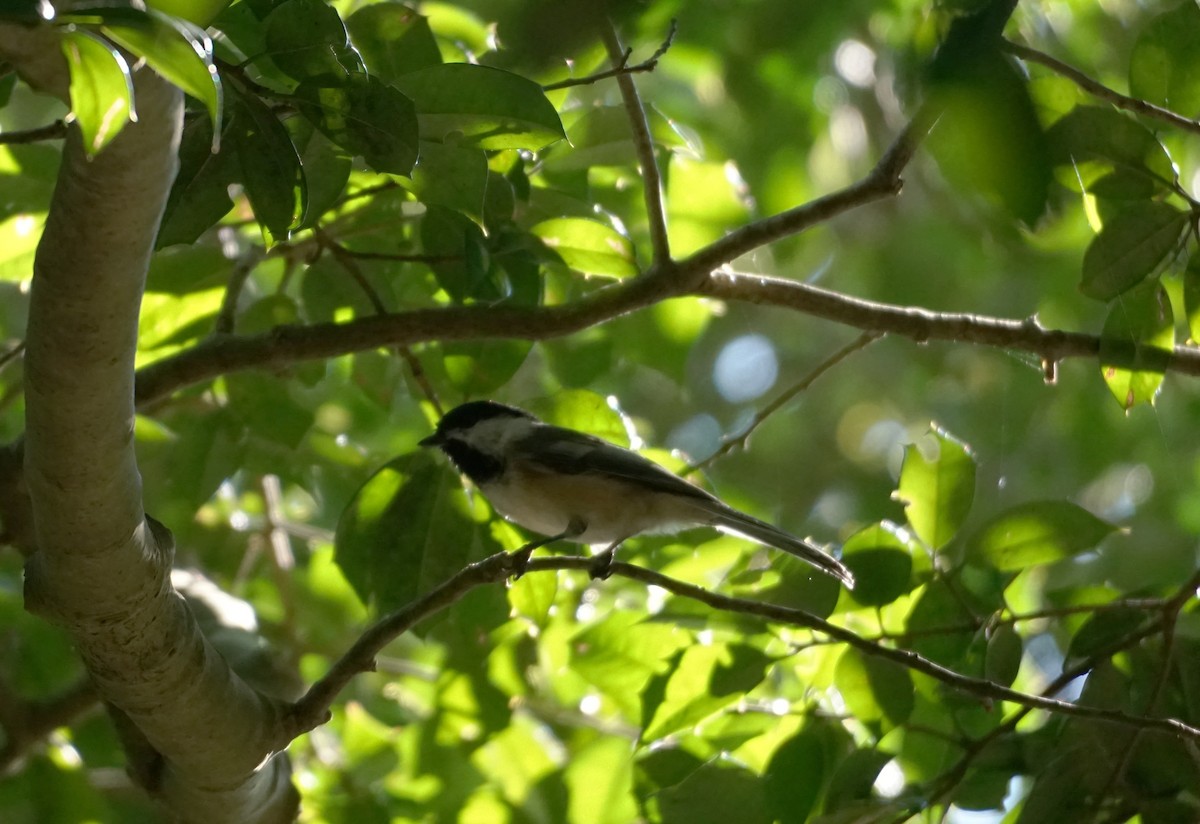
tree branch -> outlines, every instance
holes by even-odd
[[[548,84],[542,86],[543,91],[551,91],[591,84],[624,74],[640,73],[653,71],[657,66],[658,62],[666,53],[670,49],[677,31],[677,21],[672,19],[668,33],[662,44],[647,60],[632,66],[628,65],[628,61],[631,55],[631,51],[627,50],[620,64],[614,68],[578,78],[572,78]]]
[[[1200,134],[1200,121],[1190,119],[1174,112],[1141,99],[1122,94],[1102,84],[1075,68],[1041,51],[1006,40],[1003,44],[1003,49],[1024,60],[1042,65],[1058,74],[1067,78],[1096,98],[1106,101],[1123,110],[1162,121],[1185,131],[1195,134]]]
[[[865,348],[882,337],[882,333],[874,332],[865,332],[854,341],[838,350],[819,364],[802,379],[756,413],[747,427],[738,434],[726,437],[712,454],[700,461],[689,465],[682,474],[688,474],[705,468],[737,447],[744,447],[755,430],[765,422],[768,418],[800,393],[807,390],[817,379],[851,355]]]
[[[0,132],[0,145],[10,145],[25,144],[63,138],[66,134],[66,123],[60,119],[44,126],[26,130]]]
[[[130,758],[143,785],[183,821],[290,821],[298,804],[286,758],[268,758],[265,731],[273,728],[277,704],[247,687],[208,641],[169,580],[173,547],[169,531],[145,516],[134,448],[134,367],[139,307],[154,240],[174,174],[183,116],[183,93],[143,66],[132,75],[139,117],[98,154],[88,159],[78,127],[70,127],[46,224],[36,252],[30,298],[25,364],[26,425],[23,474],[32,508],[36,550],[26,562],[26,608],[62,625],[71,635],[100,697],[129,719],[143,745]],[[50,90],[66,87],[65,63],[53,29],[0,26],[0,54]]]
[[[955,689],[986,699],[1009,702],[1028,709],[1040,709],[1059,714],[1143,729],[1161,730],[1183,739],[1200,740],[1200,730],[1175,719],[1138,716],[1116,710],[1082,705],[1048,697],[1023,693],[993,682],[958,673],[908,650],[885,646],[799,609],[719,594],[627,562],[612,562],[610,573],[653,586],[723,611],[760,617],[769,621],[816,631],[869,655],[884,658],[921,673]],[[555,556],[531,559],[523,565],[521,551],[513,553],[497,553],[460,571],[427,595],[374,623],[320,681],[293,705],[284,724],[284,733],[292,738],[324,722],[337,695],[356,674],[373,670],[375,656],[391,641],[426,618],[456,602],[477,586],[501,581],[518,571],[525,574],[563,570],[591,572],[595,558],[584,556]]]
[[[664,205],[664,195],[661,175],[645,110],[634,80],[630,74],[626,72],[617,74],[617,81],[626,110],[633,135],[633,142],[638,158],[643,180],[643,190],[652,247],[654,264],[661,270],[669,268],[671,257]],[[617,69],[624,66],[628,59],[614,26],[609,22],[601,23],[603,40],[611,61]]]

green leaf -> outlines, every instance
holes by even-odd
[[[534,226],[531,231],[537,236],[571,268],[583,273],[610,276],[620,278],[636,275],[638,271],[631,241],[611,227],[597,221],[583,218],[558,218],[545,221]]]
[[[764,772],[763,777],[769,809],[781,824],[803,824],[808,820],[826,779],[827,761],[825,750],[825,737],[810,725],[780,745],[771,758]]]
[[[185,120],[179,153],[180,167],[169,195],[156,243],[158,249],[175,244],[191,244],[233,208],[228,189],[238,176],[234,154],[230,149],[215,154],[212,150],[214,143],[211,121],[201,118]]]
[[[831,812],[872,798],[874,785],[882,769],[894,757],[889,753],[877,750],[857,749],[852,752],[839,764],[830,781],[825,797],[824,811]]]
[[[671,655],[692,643],[692,636],[678,627],[646,621],[644,612],[625,610],[610,614],[602,622],[585,627],[571,638],[569,667],[617,705],[628,719],[637,720],[640,714],[640,697],[650,676],[667,671]]]
[[[1099,357],[1102,376],[1117,401],[1127,410],[1141,402],[1152,404],[1160,388],[1175,342],[1175,325],[1170,301],[1165,290],[1156,283],[1148,283],[1113,302],[1105,322],[1100,344]]]
[[[999,52],[999,36],[974,49],[950,42],[957,32],[953,27],[930,72],[928,98],[942,113],[937,128],[930,134],[928,144],[947,178],[959,186],[979,194],[1004,209],[1010,215],[1032,226],[1044,211],[1052,174],[1048,144],[1029,92],[1027,77],[1008,56]]]
[[[589,110],[566,130],[569,143],[560,144],[547,154],[546,166],[556,171],[570,171],[590,168],[594,166],[634,166],[639,162],[626,109],[622,106],[599,106]],[[655,146],[673,150],[681,150],[696,154],[692,146],[669,119],[652,109],[646,112]]]
[[[1079,664],[1094,655],[1103,653],[1147,624],[1154,614],[1145,610],[1129,607],[1119,607],[1114,609],[1098,611],[1088,618],[1071,639],[1065,658],[1064,666],[1071,667]]]
[[[422,202],[444,206],[461,212],[477,220],[482,220],[485,198],[489,183],[489,174],[486,154],[481,149],[433,143],[421,141],[418,164],[413,170],[414,191]]]
[[[311,411],[293,399],[290,383],[274,377],[267,378],[241,373],[225,377],[229,408],[255,436],[277,443],[289,450],[297,448],[313,423]],[[287,296],[274,296],[264,299],[269,302],[253,313],[246,331],[257,331],[267,325],[270,314],[280,308],[274,301]],[[255,315],[260,317],[256,324]]]
[[[70,94],[72,114],[82,133],[85,150],[90,158],[105,147],[135,115],[133,107],[133,86],[128,66],[121,53],[97,36],[83,29],[64,33],[61,44],[70,69]]]
[[[768,810],[762,784],[757,775],[739,766],[715,760],[706,764],[677,785],[665,789],[657,795],[659,819],[664,824],[728,824],[733,821],[742,824],[771,824],[774,818]]]
[[[1004,685],[1011,685],[1018,674],[1023,654],[1023,640],[1011,624],[1002,624],[996,627],[987,641],[984,676],[987,680]]]
[[[911,675],[905,667],[894,662],[865,655],[858,650],[848,649],[839,658],[833,680],[855,719],[867,723],[885,723],[889,727],[903,724],[912,712],[914,705],[914,689]]]
[[[532,342],[516,340],[484,341],[450,342],[442,346],[443,362],[448,380],[463,397],[481,397],[493,393],[510,380],[525,361],[532,347]]]
[[[1083,164],[1100,162],[1103,171],[1116,169],[1148,178],[1163,186],[1169,185],[1175,178],[1173,163],[1165,148],[1155,135],[1135,120],[1113,109],[1087,106],[1078,106],[1055,123],[1047,132],[1052,160],[1057,164],[1069,167],[1068,182],[1081,173]]]
[[[204,30],[189,22],[151,9],[145,12],[131,8],[121,9],[100,9],[101,31],[114,42],[144,59],[155,72],[204,104],[213,125],[214,133],[220,133],[222,86],[213,59],[212,41]],[[72,14],[88,14],[81,10]]]
[[[499,291],[489,277],[491,262],[482,230],[473,222],[461,214],[439,206],[430,206],[421,222],[420,235],[424,253],[442,258],[430,263],[439,284],[455,302],[462,302],[469,298],[495,299],[500,297]]]
[[[252,334],[269,331],[279,326],[296,323],[299,318],[299,308],[295,300],[289,295],[276,293],[268,295],[254,302],[238,316],[237,323],[238,331],[243,334]],[[305,412],[306,419],[311,417],[308,412]],[[306,427],[312,421],[306,420]]]
[[[907,519],[917,536],[936,551],[942,548],[957,534],[971,507],[975,489],[975,462],[969,447],[936,426],[932,426],[924,443],[930,445],[929,456],[916,444],[906,445],[896,498],[904,502]]]
[[[1005,571],[1018,571],[1030,566],[1054,562],[1092,549],[1107,536],[1117,530],[1116,526],[1100,519],[1077,505],[1067,501],[1040,501],[1017,505],[995,516],[982,526],[971,541],[967,551],[974,557],[990,563],[997,569]]]
[[[630,447],[630,432],[620,411],[614,408],[602,394],[585,389],[575,389],[556,392],[548,396],[531,400],[523,405],[540,418],[555,425],[584,432],[625,447]]]
[[[707,645],[687,648],[668,676],[662,702],[657,707],[652,718],[648,720],[642,734],[642,741],[652,742],[693,727],[719,710],[745,697],[745,693],[761,682],[771,661],[762,651],[749,645]]]
[[[509,601],[515,614],[525,617],[540,627],[545,627],[549,620],[551,610],[558,592],[558,575],[552,571],[547,573],[527,574],[512,582],[508,590]]]
[[[1189,337],[1193,343],[1200,341],[1200,255],[1192,255],[1184,272],[1184,301]]]
[[[842,560],[855,575],[856,583],[855,589],[849,593],[854,601],[864,606],[881,606],[891,603],[913,587],[912,575],[914,546],[912,541],[899,533],[896,527],[887,521],[860,529],[843,544]]]
[[[306,210],[305,200],[307,191],[299,156],[287,130],[272,111],[253,94],[237,94],[236,125],[231,134],[240,164],[242,181],[256,217],[277,241],[285,240]]]
[[[1134,96],[1182,113],[1194,113],[1200,106],[1200,10],[1194,2],[1186,2],[1155,17],[1140,33],[1130,56],[1130,90]]]
[[[912,647],[923,656],[945,666],[959,667],[970,644],[975,627],[975,618],[954,589],[943,579],[934,579],[928,583],[907,617],[904,629],[913,635]]]
[[[300,112],[332,141],[354,155],[360,155],[374,169],[381,172],[403,175],[410,173],[418,155],[417,119],[412,102],[398,91],[372,76],[354,75],[340,86],[324,86],[315,81],[304,81],[295,91],[295,102]]]
[[[632,745],[626,738],[611,735],[599,738],[573,751],[563,779],[569,793],[570,802],[567,820],[574,824],[626,824],[639,819],[638,810],[633,794]]]
[[[274,8],[264,21],[267,52],[279,69],[296,81],[322,80],[332,85],[364,70],[358,53],[350,46],[346,29],[337,11],[323,0],[287,0]]]
[[[293,137],[292,143],[300,152],[300,162],[306,197],[302,200],[306,203],[304,214],[298,229],[313,228],[323,215],[335,206],[344,192],[350,176],[352,161],[322,133],[302,119],[294,118],[287,124]]]
[[[397,457],[375,473],[359,488],[339,519],[334,542],[336,562],[361,599],[376,606],[381,613],[400,607],[436,586],[470,562],[499,550],[487,527],[487,511],[478,496],[468,500],[457,474],[450,471],[435,455],[424,451]]]
[[[441,64],[441,54],[427,19],[412,8],[401,3],[391,2],[378,2],[358,9],[345,22],[351,39],[362,57],[368,72],[390,83],[411,72]]]
[[[395,79],[395,85],[413,100],[420,119],[422,137],[443,142],[452,132],[460,142],[486,149],[522,149],[537,150],[565,136],[558,114],[537,83],[515,74],[486,66],[459,63],[434,66],[409,73]]]
[[[1144,201],[1122,210],[1106,223],[1085,252],[1080,289],[1088,297],[1108,301],[1129,290],[1146,278],[1167,255],[1177,248],[1181,234],[1188,221],[1188,215],[1168,204],[1156,201]]]
[[[667,174],[667,200],[669,240],[673,252],[682,255],[690,254],[719,239],[751,219],[753,212],[753,203],[735,167],[726,162],[698,160],[683,154],[671,156]]]

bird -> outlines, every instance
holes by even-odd
[[[563,540],[606,548],[597,555],[591,571],[595,577],[607,578],[616,548],[627,539],[643,534],[672,534],[691,527],[710,526],[786,552],[801,559],[853,589],[855,577],[842,563],[812,544],[738,510],[633,451],[585,433],[546,423],[524,409],[488,400],[466,402],[443,414],[433,433],[419,441],[421,447],[438,447],[459,472],[467,476],[502,516],[531,531],[548,537],[523,549]]]

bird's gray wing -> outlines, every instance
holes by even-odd
[[[515,444],[530,462],[557,473],[570,474],[590,473],[618,476],[653,490],[708,501],[715,500],[709,493],[685,481],[664,468],[632,451],[587,434],[546,424],[539,426],[530,434]]]

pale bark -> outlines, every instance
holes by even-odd
[[[101,697],[112,708],[130,757],[130,774],[182,821],[291,821],[297,802],[286,757],[266,758],[287,740],[280,735],[280,704],[248,687],[209,643],[170,581],[173,548],[168,530],[145,518],[134,450],[134,363],[139,306],[154,239],[174,174],[183,110],[181,92],[144,68],[134,77],[138,118],[93,160],[86,158],[77,128],[69,131],[58,181],[35,262],[27,337],[25,479],[32,506],[36,551],[27,559],[26,608],[67,628]],[[0,54],[34,87],[63,97],[67,71],[53,30],[0,25]]]

